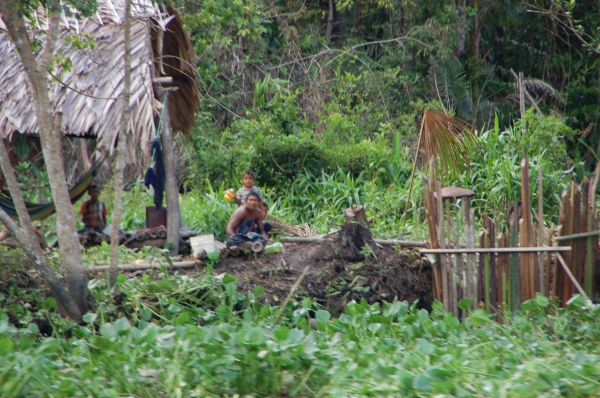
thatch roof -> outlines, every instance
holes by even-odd
[[[97,137],[101,146],[112,149],[118,132],[122,108],[124,41],[124,0],[98,0],[98,12],[89,18],[62,17],[59,38],[55,50],[55,55],[69,59],[72,64],[71,69],[57,68],[55,74],[61,82],[50,82],[51,98],[55,110],[63,113],[64,133],[76,136]],[[195,58],[191,41],[183,29],[183,23],[177,11],[170,7],[159,6],[148,0],[133,0],[132,8],[133,20],[131,31],[132,49],[132,110],[129,125],[138,147],[147,153],[149,144],[155,133],[155,119],[161,104],[154,99],[153,79],[162,76],[173,76],[173,86],[178,86],[179,90],[169,95],[171,124],[174,131],[188,132],[195,120],[194,115],[199,106],[199,94],[195,85]],[[16,131],[30,135],[38,134],[37,122],[24,70],[0,15],[0,109],[0,135],[7,139]],[[88,33],[95,43],[95,48],[75,49],[66,39],[73,35]],[[39,11],[34,20],[28,22],[34,30],[47,30],[47,19]]]

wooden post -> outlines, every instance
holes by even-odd
[[[181,214],[179,200],[179,196],[176,173],[176,164],[174,152],[174,137],[171,128],[168,98],[168,90],[165,94],[164,101],[165,110],[162,123],[161,142],[163,150],[166,176],[165,183],[165,188],[167,208],[167,244],[171,255],[177,255],[179,252],[179,246],[181,222]]]
[[[522,179],[521,186],[522,216],[522,227],[520,233],[521,243],[521,247],[531,247],[533,233],[531,219],[531,203],[529,181],[529,168],[527,156],[525,156],[521,162],[521,175]],[[524,253],[520,256],[522,260],[520,272],[521,278],[521,302],[535,298],[535,293],[534,256],[532,253]]]

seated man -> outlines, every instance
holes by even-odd
[[[266,233],[263,224],[264,216],[261,210],[259,209],[260,199],[258,195],[255,191],[251,191],[246,198],[245,206],[239,207],[232,215],[228,223],[226,230],[226,236],[232,236],[238,233],[245,234],[250,231],[250,227],[255,223],[258,228],[258,233],[266,237]]]
[[[106,226],[106,217],[108,213],[106,206],[103,202],[99,201],[99,197],[101,192],[100,188],[96,185],[91,185],[88,192],[90,199],[83,203],[80,212],[82,215],[82,222],[84,225],[84,229],[78,232],[81,232],[95,231],[103,234],[103,231]]]
[[[248,232],[252,232],[259,233],[258,226],[255,219],[247,218],[249,219],[245,219],[238,229],[239,229],[239,233],[245,234]],[[259,207],[263,215],[263,220],[266,219],[268,212],[268,205],[262,200]],[[266,221],[262,222],[265,233],[268,234],[272,228],[272,224]]]

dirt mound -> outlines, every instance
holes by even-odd
[[[280,305],[287,296],[291,288],[305,268],[309,266],[307,274],[300,285],[296,294],[297,298],[308,295],[332,310],[343,309],[349,301],[365,299],[371,304],[383,300],[391,301],[396,298],[410,302],[418,301],[418,308],[430,309],[433,300],[431,268],[430,264],[415,251],[398,251],[392,247],[382,247],[374,243],[370,235],[349,240],[344,238],[348,236],[341,231],[340,236],[318,243],[303,244],[285,243],[283,253],[227,257],[214,269],[215,273],[226,272],[238,278],[238,288],[243,291],[251,291],[256,285],[265,287],[263,299],[275,305]],[[365,243],[372,249],[363,250]]]

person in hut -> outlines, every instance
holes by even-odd
[[[91,185],[88,190],[89,200],[83,203],[80,212],[82,215],[82,223],[84,224],[84,228],[79,232],[83,233],[91,231],[95,231],[102,234],[106,225],[106,217],[108,213],[106,206],[99,198],[101,191],[100,187],[96,185]]]

